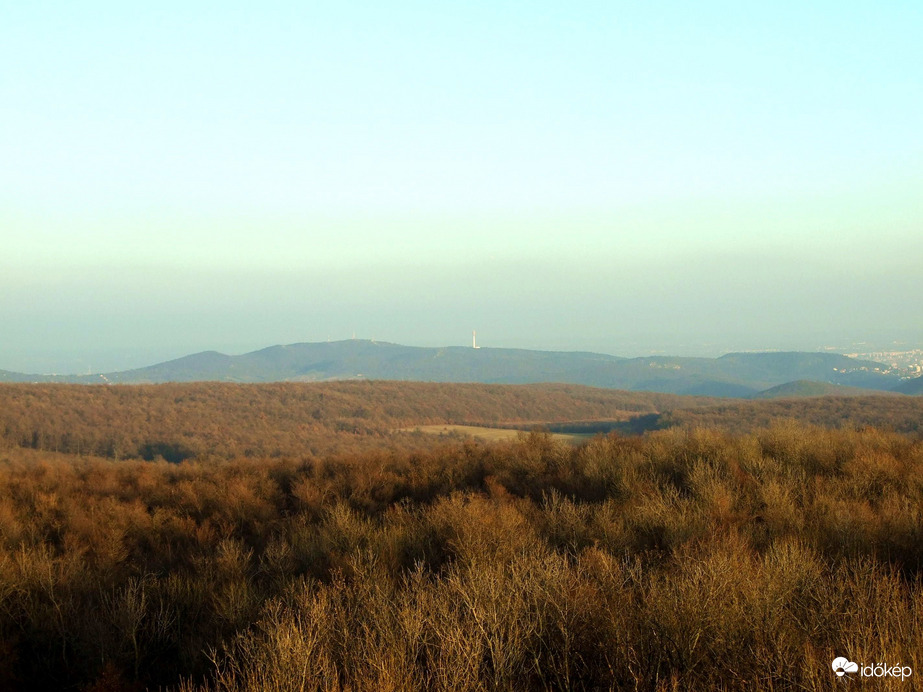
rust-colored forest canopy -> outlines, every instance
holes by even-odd
[[[0,691],[70,689],[85,692],[156,689],[192,692],[263,690],[400,691],[765,689],[836,690],[833,657],[906,666],[923,675],[923,440],[919,439],[920,400],[897,397],[738,404],[560,386],[505,386],[359,382],[310,385],[6,386],[0,395]],[[491,443],[390,432],[414,424],[609,421],[633,415],[677,427],[637,435],[601,434],[583,445],[560,444],[543,432]]]
[[[675,408],[657,417],[657,427],[714,428],[733,433],[742,433],[766,427],[778,421],[791,420],[815,426],[836,429],[868,426],[918,436],[923,432],[923,397],[887,396],[827,396],[758,401],[726,401],[712,406]]]
[[[554,432],[591,433],[613,430],[626,434],[671,427],[713,427],[732,432],[746,432],[781,420],[792,419],[829,428],[873,426],[905,433],[918,433],[923,427],[923,397],[822,397],[785,400],[745,401],[592,388],[576,385],[499,385],[366,381],[358,382],[246,384],[205,383],[99,386],[48,384],[0,384],[0,445],[114,458],[162,458],[174,462],[192,458],[260,456],[299,458],[377,449],[383,446],[422,450],[434,441],[410,434],[394,435],[396,430],[436,424],[475,425],[527,429],[542,427]]]
[[[0,444],[116,458],[161,456],[173,462],[192,457],[279,456],[307,456],[377,448],[396,428],[437,423],[475,424],[522,423],[534,424],[591,419],[621,420],[685,406],[707,405],[720,400],[652,393],[637,393],[569,385],[490,385],[368,381],[360,382],[248,384],[200,383],[100,386],[31,384],[0,384]],[[429,444],[405,435],[401,445]]]

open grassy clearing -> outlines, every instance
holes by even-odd
[[[526,434],[526,430],[486,427],[480,426],[435,424],[437,425],[425,425],[401,429],[397,432],[420,432],[428,434],[449,436],[456,435],[473,437],[485,441],[492,441],[515,440],[519,435]],[[593,437],[595,433],[551,433],[552,439],[573,444],[583,443]]]

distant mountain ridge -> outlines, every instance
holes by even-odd
[[[236,356],[207,351],[142,368],[94,375],[42,376],[0,371],[0,381],[15,382],[124,383],[128,384],[201,381],[248,382],[313,381],[361,379],[518,384],[556,382],[629,390],[695,395],[749,398],[790,383],[790,391],[767,392],[767,396],[798,396],[848,392],[838,387],[864,390],[922,392],[915,380],[903,380],[883,364],[830,353],[788,352],[730,353],[717,358],[696,358],[661,356],[630,358],[587,352],[556,352],[519,349],[455,347],[417,347],[365,340],[278,345]],[[812,386],[792,384],[811,380]]]

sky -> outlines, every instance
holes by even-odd
[[[923,3],[917,2],[484,2],[155,2],[0,2],[0,369],[30,372],[95,372],[137,367],[203,350],[240,353],[275,344],[357,337],[424,346],[467,344],[474,328],[482,346],[596,351],[620,355],[715,355],[732,350],[845,348],[856,342],[923,344]]]

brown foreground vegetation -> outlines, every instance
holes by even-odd
[[[907,666],[923,676],[923,441],[874,429],[832,431],[788,422],[738,437],[706,429],[658,431],[643,437],[599,437],[577,448],[535,432],[510,443],[455,443],[424,451],[372,451],[320,459],[282,456],[166,462],[84,457],[12,446],[0,451],[0,689],[124,690],[163,687],[185,690],[678,690],[711,689],[823,690],[839,688],[830,664],[834,657]],[[893,689],[912,689],[913,679]]]

